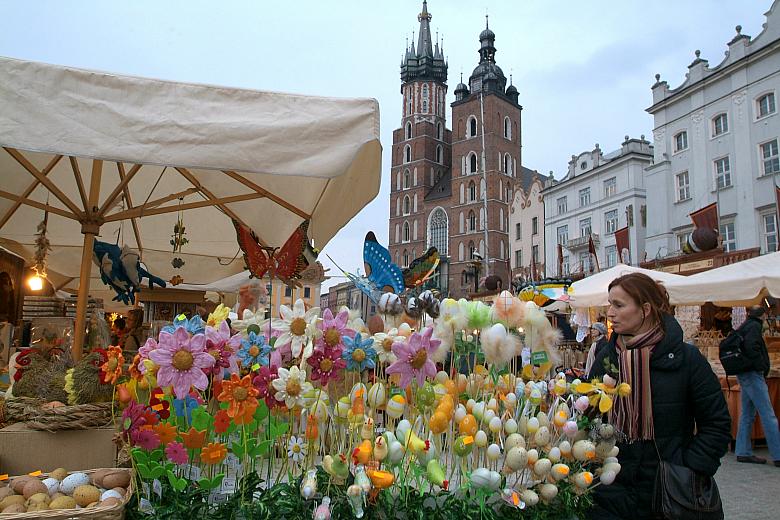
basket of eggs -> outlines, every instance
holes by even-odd
[[[125,506],[132,494],[132,475],[130,469],[98,469],[68,473],[64,468],[59,468],[47,474],[33,474],[14,477],[0,481],[0,515],[4,519],[22,519],[29,520],[35,518],[54,520],[78,519],[121,520],[125,518]]]

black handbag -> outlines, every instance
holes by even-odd
[[[716,481],[711,477],[697,473],[689,468],[661,460],[659,454],[659,462],[655,482],[652,506],[653,511],[660,519],[677,520],[723,520],[724,516],[722,504]]]

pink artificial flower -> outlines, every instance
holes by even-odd
[[[275,395],[276,391],[273,386],[272,381],[278,378],[277,366],[272,364],[271,366],[262,366],[258,369],[257,374],[253,379],[253,386],[259,391],[258,399],[264,399],[268,407],[271,408],[278,407],[284,404],[283,401],[276,400]]]
[[[321,330],[322,334],[318,341],[318,346],[325,345],[323,346],[334,348],[344,348],[342,337],[347,336],[351,338],[355,337],[355,331],[346,326],[349,319],[349,313],[346,309],[339,312],[334,319],[330,309],[326,308],[323,314],[322,320],[317,326]]]
[[[205,330],[206,342],[206,350],[215,360],[214,366],[205,370],[208,375],[214,375],[217,379],[222,380],[224,369],[229,369],[230,374],[238,374],[239,370],[237,357],[237,353],[241,346],[241,334],[239,333],[231,336],[229,327],[226,321],[222,321],[218,328],[206,326]]]
[[[399,387],[406,388],[412,380],[416,379],[418,386],[423,387],[426,377],[433,378],[436,374],[436,366],[432,359],[432,355],[440,345],[440,340],[432,339],[433,329],[429,326],[421,333],[413,333],[407,342],[397,342],[392,345],[392,350],[398,359],[385,370],[387,374],[400,374]]]
[[[158,348],[157,342],[152,338],[148,338],[143,346],[140,347],[138,351],[139,359],[138,363],[137,368],[140,373],[145,375],[147,368],[144,362],[145,360],[150,359],[150,353]]]
[[[205,390],[208,385],[208,379],[203,370],[213,367],[215,363],[215,358],[205,351],[206,339],[203,334],[196,334],[190,338],[188,332],[182,327],[178,327],[174,333],[161,332],[159,338],[159,348],[150,353],[150,359],[160,367],[157,376],[157,380],[160,387],[173,386],[174,393],[177,398],[182,399],[186,397],[192,386],[200,390]]]
[[[140,447],[145,450],[150,451],[156,449],[160,444],[160,438],[152,429],[138,429],[130,436],[133,444]]]
[[[188,454],[182,443],[178,442],[172,442],[167,445],[165,449],[165,453],[169,461],[173,462],[174,464],[181,465],[188,463]]]
[[[342,349],[338,347],[330,347],[324,342],[322,346],[315,349],[311,356],[307,359],[307,363],[312,367],[311,371],[311,381],[318,381],[323,386],[327,385],[329,381],[338,379],[342,370],[346,367],[346,361],[341,358],[342,353]]]

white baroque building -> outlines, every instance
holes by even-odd
[[[714,202],[718,202],[721,234],[724,251],[760,247],[762,253],[777,250],[778,242],[776,207],[773,185],[780,172],[778,96],[780,89],[780,2],[776,0],[767,13],[763,31],[755,38],[742,34],[739,25],[722,62],[713,67],[696,52],[684,82],[673,90],[658,75],[652,88],[653,104],[647,110],[654,118],[654,162],[646,171],[648,225],[646,246],[649,259],[671,256],[679,251],[693,229],[689,214]]]
[[[513,279],[531,279],[531,265],[536,264],[536,276],[543,278],[549,270],[545,263],[545,249],[544,204],[542,196],[542,190],[554,182],[552,175],[545,177],[536,172],[523,167],[520,173],[520,185],[514,194],[509,212],[509,229],[510,233],[509,246],[511,254],[511,263]]]
[[[630,259],[624,258],[624,263],[638,263],[645,249],[645,202],[646,192],[643,176],[645,168],[653,161],[653,147],[642,135],[640,139],[633,139],[626,136],[621,148],[605,155],[597,143],[593,150],[571,156],[566,176],[562,180],[543,190],[545,218],[545,262],[547,266],[547,276],[566,275],[590,270],[589,239],[592,236],[599,264],[602,269],[616,265],[618,258],[614,232],[629,225]],[[563,272],[558,273],[558,244],[562,244],[563,262]]]

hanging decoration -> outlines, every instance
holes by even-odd
[[[149,273],[141,263],[139,253],[131,249],[126,245],[121,248],[117,245],[95,240],[93,248],[93,261],[99,267],[103,283],[114,289],[117,295],[113,300],[122,302],[129,305],[135,302],[135,294],[140,288],[140,283],[143,278],[149,279],[149,287],[156,285],[166,288],[166,282],[160,278]]]
[[[189,241],[186,237],[186,228],[183,221],[183,212],[179,210],[176,223],[174,225],[172,238],[170,241],[171,246],[173,246],[173,253],[181,254],[183,246],[187,244]],[[179,269],[185,265],[185,261],[180,257],[175,256],[171,263],[174,268]],[[179,198],[179,207],[183,199],[184,198]]]
[[[51,250],[50,242],[47,237],[48,212],[45,212],[43,220],[38,224],[35,242],[34,261],[33,269],[36,274],[30,279],[29,284],[33,290],[40,290],[43,286],[43,280],[47,278],[46,268],[47,258],[48,254]]]

